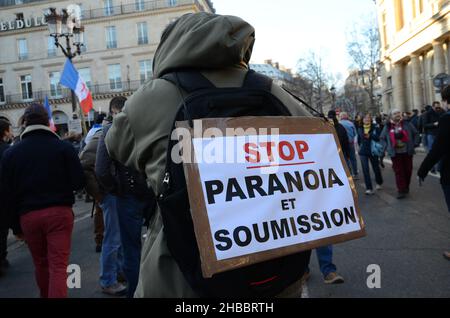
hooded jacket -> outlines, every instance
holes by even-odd
[[[126,165],[145,172],[150,186],[156,194],[160,194],[165,171],[167,146],[173,122],[181,101],[177,87],[160,78],[164,75],[178,69],[194,69],[199,71],[217,87],[241,87],[246,75],[255,39],[255,31],[253,27],[238,17],[204,13],[183,15],[175,24],[170,25],[163,35],[159,46],[155,54],[153,67],[154,78],[146,83],[128,100],[122,113],[117,116],[105,140],[109,153],[113,158]],[[174,298],[197,297],[196,293],[191,289],[168,250],[159,211],[158,210],[143,248],[141,264],[140,278],[135,297],[170,297]],[[298,102],[277,85],[272,85],[271,93],[282,101],[294,116],[311,116]]]

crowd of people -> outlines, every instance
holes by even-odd
[[[195,75],[200,87],[240,87],[244,85],[261,87],[267,81],[257,76],[255,83],[248,83],[249,72],[248,67],[254,42],[254,28],[240,18],[203,13],[184,16],[171,23],[163,33],[154,61],[154,79],[146,83],[128,100],[122,96],[111,99],[109,114],[97,114],[95,124],[84,138],[62,138],[49,128],[48,112],[41,104],[28,106],[23,116],[23,130],[18,139],[14,138],[10,122],[0,121],[0,198],[2,205],[0,211],[0,269],[8,268],[6,241],[10,227],[18,240],[25,240],[32,256],[41,297],[67,297],[66,271],[69,260],[74,219],[72,208],[75,201],[74,193],[83,189],[94,199],[95,251],[100,253],[99,285],[104,293],[115,296],[140,297],[201,297],[194,282],[203,283],[202,278],[190,276],[178,266],[179,261],[173,253],[173,239],[165,229],[167,220],[161,216],[161,204],[157,205],[154,192],[158,194],[158,202],[168,208],[185,208],[189,216],[186,188],[172,193],[175,180],[168,173],[168,142],[174,120],[182,104],[185,116],[190,119],[184,98],[195,83],[185,83],[176,76],[172,79],[176,85],[166,76],[177,69],[194,69],[200,71]],[[395,175],[399,201],[407,198],[410,191],[415,150],[422,144],[430,152],[419,170],[418,177],[422,182],[429,173],[441,173],[442,186],[450,211],[450,114],[448,110],[450,86],[442,92],[443,103],[436,102],[419,116],[419,110],[409,114],[393,109],[389,115],[358,114],[352,121],[348,113],[331,111],[328,116],[334,123],[348,168],[355,180],[361,178],[357,158],[359,157],[367,195],[383,190],[385,153],[390,157]],[[270,285],[276,278],[248,283],[263,289],[275,288],[276,294],[288,297],[298,296],[300,285],[309,275],[310,252],[303,252],[299,258],[298,270],[285,286]],[[327,246],[316,250],[325,283],[334,284],[345,282],[333,263],[333,247]],[[292,116],[310,116],[303,106],[277,85],[270,83],[264,88],[279,99]],[[142,247],[142,227],[149,226],[148,236]],[[192,43],[207,41],[202,49],[192,50]],[[376,178],[373,183],[371,170]],[[193,268],[199,265],[193,260]]]

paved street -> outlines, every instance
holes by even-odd
[[[344,285],[330,286],[324,285],[319,271],[315,254],[313,254],[311,265],[312,276],[307,285],[304,296],[325,298],[337,297],[450,297],[450,263],[442,257],[443,250],[450,250],[450,215],[447,211],[438,178],[429,177],[424,187],[419,188],[416,180],[413,181],[410,198],[401,202],[395,198],[396,194],[394,177],[390,164],[383,171],[385,179],[384,189],[371,197],[364,196],[363,180],[357,181],[361,207],[368,233],[366,238],[336,246],[334,260],[338,268],[339,273],[343,275],[346,281]],[[90,216],[91,203],[77,202],[75,207],[76,221],[73,237],[73,245],[71,263],[80,265],[82,270],[82,284],[81,289],[70,290],[69,296],[90,298],[103,297],[98,287],[99,255],[94,252],[93,229],[93,222]],[[11,237],[9,258],[11,267],[6,276],[0,278],[0,297],[37,297],[38,292],[33,275],[33,269],[29,252],[23,244],[17,244]],[[370,290],[366,284],[368,275],[367,268],[371,263],[381,266],[381,289]],[[424,157],[422,154],[415,157],[415,170]]]

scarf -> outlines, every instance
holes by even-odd
[[[371,136],[369,136],[371,128],[371,124],[364,124],[363,126],[365,138],[369,138]]]
[[[397,149],[397,145],[401,147],[409,141],[408,133],[404,128],[404,124],[402,120],[400,123],[396,123],[392,121],[391,121],[389,133],[390,138],[392,146]],[[402,134],[402,138],[398,139],[397,137],[396,139],[396,129],[398,133]]]

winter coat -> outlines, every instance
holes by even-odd
[[[105,194],[105,192],[100,186],[95,173],[95,165],[96,161],[97,151],[99,140],[102,134],[102,129],[96,131],[96,133],[91,136],[90,141],[86,145],[80,155],[80,161],[83,168],[85,178],[86,182],[86,190],[89,195],[95,198],[96,202],[101,202]]]
[[[19,217],[34,211],[56,206],[65,206],[72,207],[75,201],[73,192],[82,189],[84,185],[84,179],[82,167],[75,151],[69,143],[60,140],[59,136],[53,133],[48,126],[34,125],[26,128],[21,137],[21,141],[8,149],[3,156],[1,164],[1,201],[5,206],[13,222],[13,229],[16,233],[20,233]]]
[[[440,117],[445,113],[441,112],[439,113],[432,109],[423,115],[423,119],[422,122],[425,134],[430,135],[436,136],[438,132],[438,126],[436,125],[439,121]]]
[[[372,124],[369,133],[369,138],[366,138],[365,135],[364,131],[364,127],[359,127],[358,130],[358,136],[359,154],[360,156],[364,156],[371,157],[372,155],[372,150],[371,145],[373,141],[375,142],[379,142],[380,140],[381,128],[377,125]]]
[[[106,145],[111,156],[119,161],[140,171],[145,171],[149,184],[156,194],[161,194],[165,170],[168,140],[172,130],[173,121],[181,103],[181,99],[177,87],[161,78],[166,73],[179,69],[194,69],[199,71],[217,87],[241,87],[246,76],[254,42],[255,30],[251,25],[237,17],[216,15],[205,13],[183,15],[173,28],[162,40],[155,54],[154,61],[154,79],[145,83],[127,102],[123,112],[116,117],[112,127],[106,137]],[[143,247],[140,277],[135,297],[165,297],[183,298],[198,297],[190,287],[168,249],[159,209],[148,233],[148,237]],[[294,116],[310,116],[308,112],[293,98],[280,87],[273,83],[271,92],[285,104]]]
[[[403,121],[403,129],[406,130],[408,136],[408,140],[406,144],[407,146],[407,155],[415,155],[415,148],[416,136],[418,132],[414,126],[410,122]],[[397,155],[393,144],[390,137],[391,123],[387,123],[381,134],[380,139],[383,144],[386,148],[388,155],[392,158]]]
[[[450,184],[450,111],[440,118],[439,124],[438,133],[432,148],[430,152],[422,164],[418,172],[419,176],[424,179],[432,168],[439,162],[442,161],[441,180],[441,184],[449,186]]]

